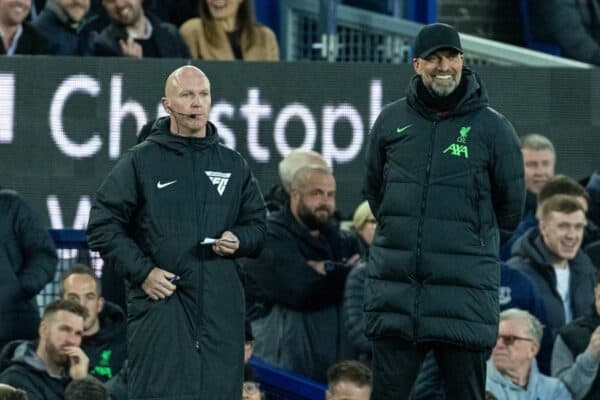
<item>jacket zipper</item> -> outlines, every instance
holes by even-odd
[[[437,126],[437,121],[434,121],[430,137],[430,143],[427,152],[426,171],[425,182],[423,190],[418,228],[417,233],[417,254],[415,264],[415,276],[417,283],[416,292],[414,302],[413,325],[413,337],[416,343],[418,327],[418,320],[417,316],[418,312],[418,301],[420,296],[421,286],[420,278],[418,275],[418,268],[421,262],[422,256],[422,235],[427,198],[431,171],[431,167],[433,155],[432,156],[435,138],[435,133]]]
[[[204,210],[205,202],[200,202],[198,198],[197,158],[197,151],[192,151],[193,157],[192,173],[194,192],[194,203],[197,205],[201,204],[201,207],[196,207],[195,224],[196,230],[203,225],[201,219],[204,214]],[[195,335],[195,340],[194,347],[197,352],[200,348],[201,329],[200,328],[204,312],[204,305],[203,296],[204,290],[198,290],[196,296],[196,302],[198,309],[194,335]],[[200,270],[198,274],[198,287],[202,289],[204,278],[204,266],[201,257],[200,259]],[[201,248],[199,251],[201,256],[205,249]],[[196,237],[198,238],[202,235],[198,235],[196,231]]]
[[[474,185],[473,189],[475,193],[475,202],[474,207],[476,214],[476,229],[481,247],[484,247],[484,244],[482,232],[482,225],[480,209],[479,200],[479,187],[477,181],[477,173],[478,172],[474,171],[473,176],[473,181]]]

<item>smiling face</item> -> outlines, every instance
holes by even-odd
[[[138,22],[143,15],[141,0],[102,0],[102,3],[110,19],[120,25],[127,26],[133,26]]]
[[[0,0],[0,24],[7,26],[12,26],[12,27],[20,25],[25,19],[29,13],[31,6],[31,0]]]
[[[579,210],[571,213],[566,213],[555,211],[550,212],[548,216],[541,218],[539,228],[544,242],[553,254],[555,258],[554,262],[559,263],[573,259],[576,255],[580,247],[586,222],[586,218],[583,211]]]
[[[243,0],[206,0],[208,8],[213,18],[218,20],[221,19],[226,19],[235,18],[238,11],[239,7]]]
[[[416,74],[420,76],[423,84],[438,96],[448,96],[457,88],[461,81],[463,64],[463,56],[460,52],[450,49],[442,49],[424,58],[417,58],[413,59],[413,66]]]

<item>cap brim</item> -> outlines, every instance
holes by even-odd
[[[441,45],[440,46],[436,46],[429,49],[425,51],[418,55],[417,54],[417,58],[424,58],[438,51],[439,50],[446,49],[450,49],[455,50],[462,54],[463,54],[463,50],[460,48],[455,46]]]

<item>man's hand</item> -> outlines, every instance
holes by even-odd
[[[590,341],[588,347],[588,351],[598,360],[600,360],[600,327],[597,327],[593,333],[590,339]]]
[[[322,275],[326,275],[325,266],[325,261],[321,261],[307,260],[307,264],[311,267],[318,273]]]
[[[214,252],[220,256],[224,256],[233,255],[239,248],[239,240],[236,235],[229,231],[225,231],[219,239],[213,244],[212,248]]]
[[[148,275],[142,284],[142,288],[147,295],[153,300],[163,299],[172,295],[176,289],[176,286],[170,281],[176,278],[175,275],[158,267],[154,267]]]
[[[130,36],[126,41],[123,40],[119,40],[119,44],[122,52],[124,56],[132,57],[134,58],[141,59],[143,56],[142,48],[140,44],[139,44]]]
[[[347,261],[346,259],[345,265],[348,267],[354,267],[360,260],[360,255],[356,253],[357,254],[353,254]]]
[[[74,346],[65,347],[65,351],[69,358],[70,365],[69,369],[69,373],[70,377],[74,380],[81,379],[85,378],[88,374],[89,363],[89,359],[80,347]]]

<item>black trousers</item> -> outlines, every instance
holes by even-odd
[[[440,369],[441,376],[445,384],[446,400],[485,400],[486,359],[489,352],[482,350],[473,350],[460,346],[437,342],[431,342],[420,344],[416,344],[397,338],[387,338],[373,340],[373,388],[371,400],[404,400],[408,399],[424,359],[428,351],[432,350]]]

